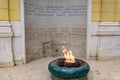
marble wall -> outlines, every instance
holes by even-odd
[[[25,0],[25,18],[26,36],[26,46],[27,60],[31,60],[31,59],[43,57],[48,56],[56,56],[63,55],[62,52],[61,45],[61,41],[65,41],[68,43],[67,46],[70,50],[72,50],[74,55],[77,57],[85,57],[86,51],[86,37],[87,19],[87,0],[75,0],[77,1],[71,0]]]

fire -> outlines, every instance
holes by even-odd
[[[63,53],[66,60],[64,61],[67,63],[75,63],[75,58],[72,53],[72,51],[67,49],[66,46],[67,43],[64,41],[62,41],[62,43]]]

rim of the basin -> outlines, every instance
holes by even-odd
[[[54,64],[58,61],[56,60],[64,59],[65,61],[65,58],[59,58],[57,59],[56,59],[50,62],[51,63],[52,63],[56,66],[62,68],[64,68],[67,69],[65,68],[72,69],[76,68],[74,69],[79,68],[81,67],[81,66],[77,67],[70,67],[72,68],[66,67],[61,67],[56,64]],[[82,67],[83,65],[88,64],[87,62],[81,59],[77,58],[74,59],[77,60],[83,61],[82,62],[82,64],[83,62]]]
[[[59,77],[68,79],[72,79],[81,78],[87,76],[88,72],[90,71],[90,67],[88,63],[86,61],[79,59],[80,60],[85,63],[82,65],[83,66],[73,68],[61,67],[54,64],[55,61],[59,59],[61,59],[62,58],[58,58],[58,59],[56,59],[50,62],[48,66],[48,68],[52,75]],[[62,59],[64,59],[63,57]]]

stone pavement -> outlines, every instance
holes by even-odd
[[[18,65],[14,67],[0,68],[0,80],[51,80],[50,78],[50,74],[47,68],[49,62],[55,59],[56,58],[49,57],[47,58],[45,58],[34,60],[26,64],[20,65]],[[99,61],[89,60],[87,61],[90,65],[91,69],[88,75],[88,80],[120,80],[120,60],[114,61]]]

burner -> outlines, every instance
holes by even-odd
[[[60,59],[53,60],[53,61],[49,63],[48,68],[51,73],[52,77],[52,80],[71,80],[69,79],[76,80],[87,80],[87,75],[90,69],[90,68],[87,62],[84,61],[80,59],[75,59],[75,61],[76,62],[72,63],[65,62],[65,58],[58,58]]]

